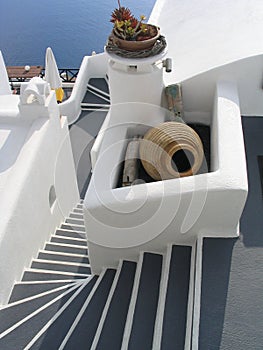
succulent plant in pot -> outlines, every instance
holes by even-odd
[[[146,18],[144,15],[140,15],[140,19],[136,19],[129,8],[121,6],[120,0],[118,0],[119,7],[114,10],[111,15],[111,21],[114,25],[111,37],[115,45],[122,49],[130,51],[136,51],[148,49],[153,46],[160,35],[159,28],[153,25],[145,23],[144,22]]]

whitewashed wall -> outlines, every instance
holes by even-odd
[[[235,82],[240,102],[241,115],[246,116],[263,116],[263,88],[262,84],[263,80],[263,55],[256,55],[258,56],[248,57],[229,64],[224,65],[220,67],[212,69],[206,72],[188,79],[182,82],[182,89],[184,105],[186,116],[199,113],[199,120],[205,119],[210,112],[213,102],[213,98],[215,91],[215,85],[218,80],[225,80]]]
[[[191,244],[200,235],[219,237],[232,237],[238,235],[238,224],[247,195],[246,165],[238,96],[236,86],[231,82],[218,82],[214,103],[214,109],[211,113],[212,143],[212,172],[189,177],[144,184],[123,188],[115,188],[120,167],[120,163],[123,159],[127,138],[139,133],[143,135],[146,128],[167,119],[167,112],[156,106],[138,103],[117,105],[112,106],[110,122],[108,129],[104,135],[99,158],[93,171],[93,176],[85,198],[84,207],[84,212],[89,244],[89,252],[93,271],[97,273],[104,266],[116,266],[120,258],[136,259],[140,251],[144,250],[163,251],[168,243]]]
[[[105,53],[101,53],[93,56],[85,56],[82,61],[78,75],[75,83],[70,97],[59,105],[60,113],[67,116],[69,125],[76,121],[79,117],[81,112],[81,103],[84,97],[87,90],[87,85],[90,78],[98,78],[105,77],[107,72],[107,65],[108,57]]]
[[[7,302],[13,283],[20,280],[24,267],[29,267],[31,259],[36,256],[38,250],[43,247],[45,242],[64,219],[79,199],[72,153],[69,137],[67,119],[61,116],[55,98],[54,92],[50,93],[46,106],[25,106],[21,113],[11,118],[0,117],[0,213],[0,278],[1,282],[0,303],[3,304]],[[56,193],[56,200],[50,208],[49,193],[53,185]]]
[[[161,33],[165,35],[168,43],[168,57],[173,57],[173,73],[165,75],[165,83],[167,84],[185,80],[196,75],[219,66],[248,57],[258,55],[263,53],[263,33],[262,28],[263,8],[263,4],[262,0],[240,0],[236,1],[224,0],[219,1],[203,0],[157,0],[155,6],[149,19],[149,22],[160,25]]]

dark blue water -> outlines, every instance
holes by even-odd
[[[90,55],[93,50],[97,52],[102,52],[106,41],[113,25],[109,21],[112,10],[118,6],[117,0],[14,0],[0,0],[0,50],[2,51],[6,65],[44,65],[45,50],[50,45],[56,57],[57,63],[60,68],[78,68],[84,55]],[[156,0],[122,0],[121,4],[130,8],[136,17],[142,14],[149,16]]]

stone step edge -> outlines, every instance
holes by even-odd
[[[81,258],[86,257],[84,258],[88,258],[90,257],[86,254],[80,254],[68,253],[52,251],[42,249],[38,251],[38,255],[39,253],[43,253],[53,255],[59,255],[67,257],[68,255],[69,259],[71,257],[76,257]],[[55,243],[53,242],[45,242],[48,243]]]
[[[32,263],[36,262],[46,264],[63,265],[69,266],[84,267],[90,267],[90,264],[81,263],[69,262],[65,261],[51,260],[42,259],[37,258],[32,260]]]

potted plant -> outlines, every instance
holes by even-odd
[[[121,49],[129,51],[137,51],[144,50],[152,48],[155,43],[160,35],[160,31],[158,27],[150,24],[144,23],[146,17],[143,15],[140,16],[140,19],[136,19],[133,15],[130,9],[122,6],[121,7],[120,0],[118,0],[119,7],[112,12],[110,21],[114,24],[111,36],[112,43]]]

